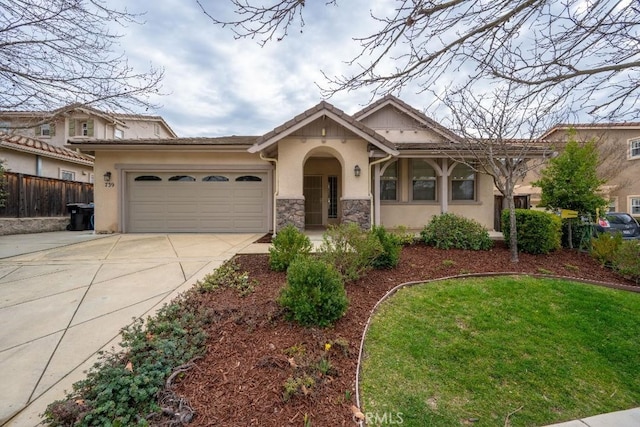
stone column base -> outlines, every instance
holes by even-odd
[[[371,199],[342,199],[342,223],[356,223],[362,228],[366,230],[370,229],[371,225]]]
[[[274,230],[276,233],[281,229],[290,224],[294,226],[300,231],[304,231],[305,227],[305,201],[303,197],[299,199],[276,199],[276,230]]]

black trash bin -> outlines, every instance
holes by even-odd
[[[94,207],[93,203],[89,204],[83,203],[71,203],[66,205],[70,214],[70,222],[67,227],[67,230],[74,231],[80,231],[93,229],[93,223],[92,219],[94,212]]]

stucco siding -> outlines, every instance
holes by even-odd
[[[61,179],[61,171],[66,171],[73,172],[75,176],[73,181],[90,182],[90,177],[93,172],[92,168],[61,160],[41,156],[41,170],[39,176],[51,178]],[[38,176],[37,165],[37,155],[12,150],[0,149],[0,159],[4,159],[4,166],[7,171]]]
[[[301,178],[304,174],[305,162],[316,155],[330,155],[335,157],[342,167],[344,181],[342,185],[343,192],[342,197],[352,199],[364,198],[368,197],[368,155],[366,142],[359,139],[347,139],[349,140],[311,138],[304,140],[297,138],[288,138],[279,142],[278,151],[278,164],[280,168],[279,177],[279,193],[282,198],[295,198],[303,195],[303,182]],[[355,177],[353,171],[357,164],[361,170],[361,176]]]

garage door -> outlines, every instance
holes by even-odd
[[[127,174],[127,212],[128,224],[127,231],[132,232],[267,232],[269,228],[268,199],[268,173],[181,172],[161,173],[140,172]]]

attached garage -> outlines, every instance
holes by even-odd
[[[125,213],[128,232],[266,232],[270,230],[269,218],[270,202],[269,173],[260,171],[231,171],[198,171],[156,172],[150,171],[126,172]]]

